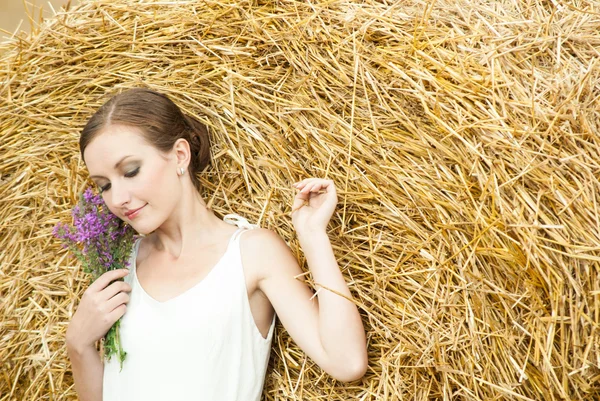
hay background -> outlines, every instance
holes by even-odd
[[[52,226],[67,219],[77,192],[86,185],[86,173],[76,147],[80,128],[113,89],[144,85],[170,94],[185,110],[206,122],[212,130],[214,166],[202,176],[205,198],[218,214],[239,213],[283,235],[304,264],[288,215],[293,194],[290,183],[310,175],[335,179],[341,202],[328,228],[340,265],[361,308],[369,340],[369,371],[361,381],[345,384],[334,382],[299,350],[279,325],[264,389],[265,399],[455,400],[600,400],[600,247],[599,188],[600,7],[593,1],[363,1],[279,1],[180,2],[86,1],[49,21],[38,31],[3,45],[0,65],[0,400],[75,400],[63,336],[87,279],[51,236]]]

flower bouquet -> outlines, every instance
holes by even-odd
[[[55,226],[53,234],[62,241],[62,247],[70,250],[81,263],[85,272],[90,274],[90,284],[107,271],[125,268],[129,268],[129,258],[135,241],[139,236],[132,227],[110,212],[100,195],[95,194],[89,188],[79,195],[79,203],[72,209],[73,225],[59,223]],[[104,355],[107,360],[116,354],[120,362],[121,370],[126,356],[122,348],[119,335],[120,318],[109,330],[102,340],[104,348]]]

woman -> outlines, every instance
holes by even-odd
[[[66,333],[68,354],[72,364],[75,386],[81,400],[144,400],[259,400],[262,391],[276,315],[294,340],[322,369],[340,381],[353,381],[363,376],[367,367],[366,339],[360,316],[335,259],[325,229],[338,201],[333,181],[311,178],[292,184],[298,191],[292,207],[292,221],[315,281],[337,293],[323,289],[314,295],[308,286],[295,278],[303,272],[285,242],[273,231],[254,227],[239,215],[225,222],[213,214],[199,194],[200,185],[196,175],[209,164],[209,139],[206,128],[194,118],[187,116],[165,95],[147,89],[135,88],[113,97],[94,114],[83,129],[80,140],[80,150],[91,177],[99,189],[108,208],[142,235],[135,244],[129,270],[116,270],[105,273],[85,291]],[[94,345],[121,316],[121,341],[127,356],[121,372],[116,356],[103,363]]]

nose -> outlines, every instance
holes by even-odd
[[[126,186],[122,184],[118,183],[112,183],[111,186],[112,201],[113,205],[117,207],[121,207],[129,203],[130,199],[130,194]]]

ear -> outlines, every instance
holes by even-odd
[[[187,168],[191,160],[191,152],[189,143],[184,138],[180,138],[176,140],[173,146],[173,151],[176,158],[177,168],[182,167],[187,170]]]

